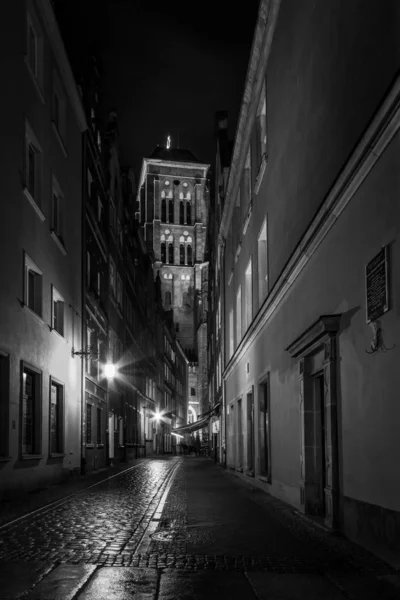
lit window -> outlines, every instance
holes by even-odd
[[[188,183],[186,182],[184,182],[183,185],[183,187],[187,188],[188,187]]]
[[[242,319],[241,292],[241,287],[240,285],[237,292],[236,301],[236,346],[238,346],[241,340],[242,334]]]
[[[170,183],[167,179],[165,182],[165,186],[169,186],[170,184]]]
[[[92,193],[93,177],[90,169],[87,169],[87,185],[88,197],[91,198]]]
[[[267,235],[267,219],[265,219],[262,226],[260,233],[258,237],[258,281],[259,303],[260,307],[268,293],[268,258]]]
[[[229,333],[228,331],[229,337],[229,358],[233,355],[234,349],[234,318],[233,309],[231,309],[229,313]]]
[[[25,274],[24,279],[24,302],[27,307],[40,316],[42,316],[42,272],[29,257],[25,253],[24,262],[24,270]]]
[[[263,86],[257,111],[257,133],[259,145],[259,150],[260,154],[259,159],[260,163],[262,158],[267,152],[267,134],[266,111],[266,95],[265,82]]]
[[[52,328],[56,331],[62,336],[64,336],[64,308],[65,304],[63,298],[53,285],[52,288]]]
[[[26,123],[25,134],[25,171],[24,175],[25,183],[25,187],[24,192],[28,199],[36,208],[41,206],[41,177],[42,155],[42,151],[37,139],[28,123]]]
[[[97,196],[97,219],[99,223],[101,223],[103,214],[103,204],[101,200],[99,193]]]
[[[92,404],[87,403],[86,406],[86,444],[92,444]]]
[[[64,386],[60,383],[51,378],[50,383],[50,454],[58,454],[63,453],[63,441],[64,437],[63,433],[64,393]]]
[[[250,258],[245,274],[245,331],[248,328],[252,320],[252,261]]]
[[[101,140],[101,136],[99,131],[97,131],[97,144],[99,152],[101,152],[102,147]]]
[[[23,455],[38,455],[41,451],[41,432],[42,410],[41,404],[42,402],[42,376],[41,372],[34,368],[23,365],[22,370],[22,422],[21,449]]]

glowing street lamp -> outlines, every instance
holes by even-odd
[[[160,420],[162,415],[161,414],[161,413],[157,411],[157,412],[154,413],[154,418],[157,422],[158,421]]]
[[[109,363],[105,365],[104,370],[105,375],[107,379],[112,379],[114,378],[116,373],[116,369],[114,364]]]

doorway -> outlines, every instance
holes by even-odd
[[[239,399],[237,403],[237,447],[238,451],[237,458],[237,470],[243,473],[243,437],[242,414],[242,399]]]
[[[312,376],[313,402],[313,412],[314,416],[313,429],[314,446],[315,468],[315,482],[316,486],[315,511],[316,516],[326,517],[325,493],[326,483],[326,443],[325,412],[324,375],[322,371]]]
[[[253,393],[251,392],[247,394],[246,401],[247,422],[246,435],[247,441],[246,445],[247,451],[246,472],[251,475],[254,475],[254,421],[253,416],[254,412],[253,399]]]
[[[114,457],[114,414],[109,414],[108,425],[109,450],[109,458],[111,461]]]

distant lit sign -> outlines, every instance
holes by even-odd
[[[220,423],[219,419],[212,422],[212,433],[214,434],[218,434],[220,430]]]
[[[381,250],[366,266],[366,310],[367,324],[377,319],[389,310],[388,283],[388,246],[384,246]]]

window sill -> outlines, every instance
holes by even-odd
[[[52,121],[52,128],[60,146],[63,155],[66,159],[68,156],[68,154],[64,143],[60,133],[54,121]]]
[[[25,188],[24,186],[23,193],[35,211],[39,218],[42,222],[44,221],[46,217],[26,187]]]
[[[35,312],[25,304],[23,304],[23,308],[37,320],[37,322],[44,325],[45,324],[43,318]]]
[[[50,326],[49,327],[51,332],[55,334],[62,340],[66,343],[68,343],[66,339],[63,334],[62,334],[55,329]]]
[[[64,453],[50,453],[49,456],[51,458],[63,458],[67,455]]]
[[[265,483],[270,484],[271,482],[271,478],[270,478],[266,476],[258,475],[257,478],[261,481]]]
[[[39,460],[43,458],[44,456],[41,454],[22,454],[21,457],[22,460]]]
[[[125,446],[123,445],[119,445],[118,448],[121,449],[125,448]]]
[[[92,449],[94,448],[94,444],[86,444],[86,448],[88,449]]]
[[[54,230],[51,230],[50,234],[53,239],[60,250],[65,257],[68,254],[66,249],[63,243],[60,238]]]
[[[102,449],[104,448],[104,444],[100,443],[101,444],[97,444],[97,449]]]
[[[25,63],[27,67],[30,76],[36,89],[42,103],[45,104],[45,101],[43,93],[39,83],[37,79],[30,66],[28,57],[29,56],[25,55]]]

